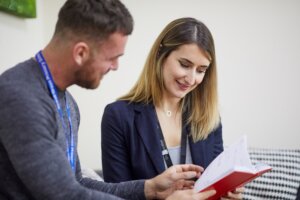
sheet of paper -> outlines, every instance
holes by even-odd
[[[238,167],[242,167],[243,169],[244,170],[255,171],[255,169],[252,165],[247,148],[247,140],[246,136],[242,136],[238,141],[230,146],[226,149],[206,168],[204,172],[201,176],[196,182],[195,185],[195,189],[196,191],[200,191],[204,189],[211,184],[225,176]]]

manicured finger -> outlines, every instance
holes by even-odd
[[[242,193],[246,190],[245,189],[244,187],[238,187],[240,188],[236,188],[233,192],[234,193]]]
[[[198,193],[196,195],[197,199],[206,199],[214,195],[216,192],[215,190],[209,190],[204,192]]]
[[[227,192],[229,193],[227,195],[229,199],[238,199],[236,200],[241,199],[242,199],[242,194],[240,193]]]

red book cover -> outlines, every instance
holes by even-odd
[[[209,200],[216,200],[223,196],[227,194],[227,192],[232,191],[236,188],[244,185],[257,177],[270,170],[272,169],[270,168],[266,168],[265,170],[252,174],[253,173],[242,171],[233,171],[229,174],[224,177],[213,184],[202,190],[200,192],[212,189],[216,190],[216,194],[208,199]]]
[[[211,200],[216,200],[225,195],[227,192],[232,191],[236,188],[244,185],[259,176],[266,172],[271,170],[271,167],[265,164],[260,163],[256,165],[252,165],[249,154],[247,150],[247,143],[245,135],[236,143],[230,146],[222,152],[219,156],[215,158],[212,162],[205,170],[198,180],[196,181],[194,189],[198,192],[200,192],[212,189],[216,190],[216,194],[208,199]]]

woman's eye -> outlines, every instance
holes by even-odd
[[[189,66],[188,65],[181,62],[179,62],[182,67],[184,68],[188,68]]]
[[[197,68],[197,72],[200,73],[206,73],[206,70],[209,68],[205,66],[201,66]]]
[[[206,71],[207,70],[202,70],[200,69],[196,71],[199,73],[205,73]]]

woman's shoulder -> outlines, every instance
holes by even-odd
[[[106,109],[119,109],[117,110],[124,109],[128,109],[134,106],[135,103],[130,102],[126,100],[117,100],[113,102],[108,104],[106,107]]]
[[[134,115],[140,113],[149,113],[144,111],[146,111],[153,108],[152,104],[147,104],[139,102],[133,102],[126,100],[118,100],[109,104],[105,107],[105,112],[109,112],[110,113],[115,112],[113,113],[118,113],[118,115]]]
[[[106,108],[115,109],[119,109],[117,110],[124,109],[131,109],[138,110],[147,108],[151,106],[153,104],[147,104],[140,102],[134,102],[126,100],[116,100],[116,101],[111,103],[106,106]]]
[[[106,105],[105,110],[105,112],[115,112],[119,114],[124,114],[129,113],[133,111],[134,111],[134,109],[136,105],[136,103],[124,100],[118,100],[116,101],[115,101]]]

